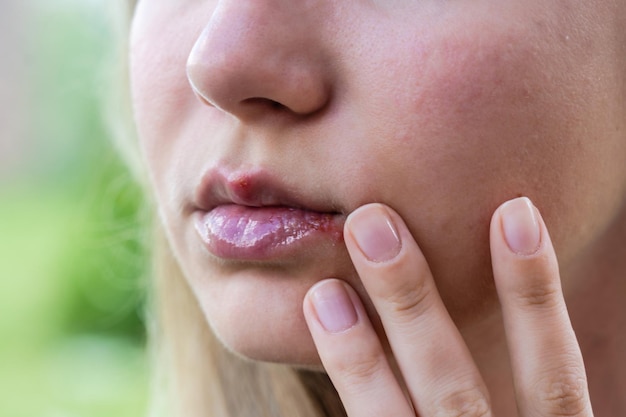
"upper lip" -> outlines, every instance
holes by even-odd
[[[337,209],[329,204],[306,198],[271,175],[267,171],[260,169],[237,170],[233,171],[217,167],[209,170],[202,178],[195,191],[194,203],[197,209],[208,212],[218,206],[226,204],[233,204],[254,207],[279,206],[289,207],[319,212],[338,213]]]

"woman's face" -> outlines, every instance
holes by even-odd
[[[314,365],[318,359],[300,310],[304,294],[316,281],[333,276],[348,281],[369,305],[340,237],[344,216],[365,203],[383,202],[403,216],[429,261],[444,301],[461,330],[496,310],[488,248],[489,219],[497,205],[515,196],[528,195],[544,214],[563,268],[584,254],[618,215],[626,193],[626,2],[619,0],[522,1],[310,0],[142,0],[138,6],[132,34],[132,84],[137,126],[160,210],[174,252],[212,328],[228,347],[251,358]]]

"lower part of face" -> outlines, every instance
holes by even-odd
[[[523,194],[530,197],[543,214],[564,267],[598,242],[609,224],[618,217],[625,196],[626,118],[626,65],[625,4],[617,1],[569,2],[522,1],[420,2],[401,0],[392,2],[332,1],[289,2],[285,0],[182,2],[140,2],[134,24],[132,43],[133,98],[140,138],[162,217],[175,254],[212,328],[230,349],[254,359],[313,365],[319,361],[300,310],[305,292],[317,281],[329,277],[344,279],[359,291],[375,321],[376,317],[340,239],[330,237],[310,240],[276,259],[225,259],[206,249],[194,226],[194,193],[206,172],[226,172],[225,177],[262,172],[279,179],[280,191],[346,214],[365,203],[382,202],[394,208],[405,220],[425,254],[448,309],[461,330],[482,320],[496,309],[488,247],[488,223],[494,209],[504,201]],[[222,60],[197,76],[208,88],[206,100],[198,100],[187,80],[186,63],[194,44],[211,60]],[[291,76],[290,69],[301,71],[301,83],[279,82]],[[295,109],[308,109],[310,114],[296,114]]]

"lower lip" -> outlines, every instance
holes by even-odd
[[[344,217],[336,213],[323,213],[287,207],[251,207],[232,204],[219,206],[208,212],[200,212],[195,220],[195,227],[210,253],[220,258],[230,260],[254,260],[261,261],[291,256],[303,248],[324,239],[330,239],[335,242],[341,241]]]

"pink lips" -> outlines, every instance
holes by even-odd
[[[317,237],[321,238],[325,236],[337,240],[341,239],[342,222],[334,214],[314,212],[288,207],[252,207],[231,204],[219,206],[207,213],[200,215],[196,220],[196,228],[209,251],[218,257],[225,259],[260,260],[287,255],[299,245],[306,244],[307,239],[312,242]]]
[[[300,204],[296,198],[291,197],[279,186],[261,174],[235,174],[225,175],[219,172],[210,172],[198,189],[197,198],[200,208],[195,217],[195,227],[207,250],[215,256],[226,260],[259,261],[271,260],[288,257],[301,250],[326,240],[336,242],[342,239],[344,216],[332,211],[320,211],[306,208],[306,204]]]

